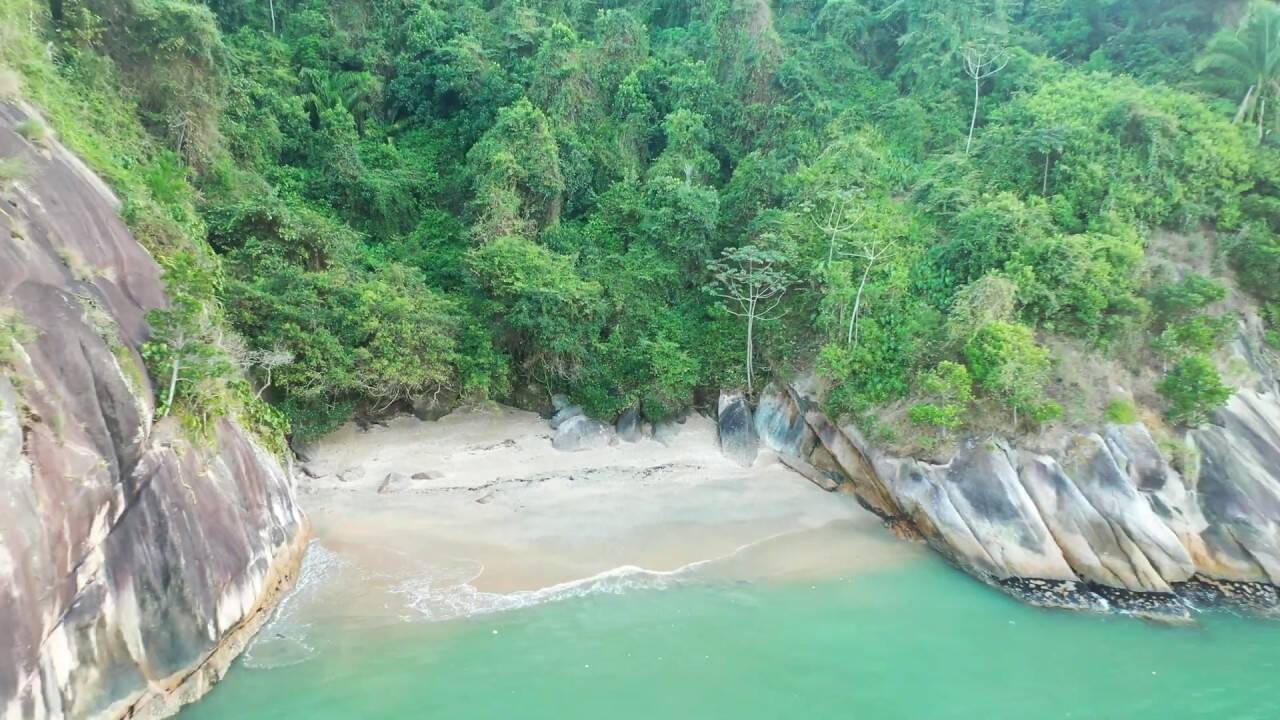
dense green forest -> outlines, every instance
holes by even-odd
[[[497,399],[535,408],[560,391],[603,418],[637,405],[655,421],[680,413],[726,387],[758,387],[772,375],[815,370],[829,384],[828,404],[892,443],[906,435],[935,440],[967,427],[1011,430],[1162,414],[1172,423],[1198,424],[1231,393],[1221,349],[1253,307],[1280,329],[1280,156],[1274,131],[1280,82],[1280,10],[1273,3],[1106,0],[485,0],[0,0],[0,95],[22,95],[43,108],[56,133],[120,189],[129,223],[166,267],[174,307],[156,314],[148,358],[163,406],[198,422],[231,410],[307,439],[357,414],[377,414],[422,398]],[[13,164],[0,168],[0,185],[22,174]]]

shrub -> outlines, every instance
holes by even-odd
[[[1038,419],[1041,414],[1053,415],[1045,406],[1043,386],[1046,381],[1050,364],[1047,350],[1036,343],[1033,331],[1022,324],[996,322],[985,326],[966,344],[964,352],[971,372],[986,393],[1002,401],[1014,411],[1015,426],[1019,412],[1029,412]]]
[[[50,133],[48,126],[43,121],[36,117],[32,117],[21,122],[16,128],[17,133],[30,142],[37,145],[44,145],[49,141]]]
[[[910,419],[917,425],[940,428],[947,432],[964,426],[965,414],[972,399],[972,378],[965,365],[943,360],[935,369],[921,376],[921,390],[930,401],[913,406],[910,410]]]
[[[16,354],[13,349],[13,345],[28,342],[34,338],[34,332],[18,316],[16,311],[0,307],[0,367],[10,366],[16,359]]]
[[[1191,355],[1180,360],[1157,387],[1158,392],[1168,400],[1170,404],[1166,414],[1171,421],[1193,427],[1204,424],[1215,410],[1226,404],[1234,390],[1221,382],[1220,376],[1210,359],[1203,355]]]
[[[1105,417],[1110,422],[1123,425],[1135,423],[1138,419],[1137,408],[1133,402],[1125,399],[1118,399],[1111,402],[1107,407],[1105,411]]]
[[[15,157],[9,158],[0,158],[0,188],[6,187],[10,184],[26,177],[29,173],[29,169],[27,165],[21,158]]]

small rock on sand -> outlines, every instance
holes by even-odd
[[[407,476],[398,472],[390,472],[383,480],[377,491],[380,494],[388,494],[402,491],[411,483],[411,479]]]

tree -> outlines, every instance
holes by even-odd
[[[255,394],[255,397],[260,398],[266,390],[272,386],[272,373],[275,369],[292,364],[295,360],[294,352],[279,347],[266,350],[251,350],[245,357],[247,364],[250,368],[259,368],[265,373],[264,381]]]
[[[874,232],[861,235],[854,246],[846,255],[862,261],[864,265],[848,327],[846,343],[856,348],[858,339],[858,322],[863,298],[869,277],[875,267],[892,256],[897,249],[898,239],[892,235]]]
[[[484,242],[507,236],[531,237],[539,230],[558,221],[565,191],[565,181],[561,172],[559,151],[547,117],[526,98],[522,98],[501,111],[495,123],[467,153],[467,166],[473,181],[476,222],[472,232],[477,241]]]
[[[710,142],[710,135],[706,127],[705,118],[699,114],[683,108],[670,113],[664,120],[663,127],[667,141],[666,147],[654,162],[650,172],[652,177],[666,176],[681,179],[686,186],[705,184],[717,169],[718,165],[715,158],[707,149]]]
[[[1030,143],[1035,150],[1044,156],[1042,179],[1042,195],[1047,195],[1050,166],[1055,155],[1060,157],[1064,154],[1067,136],[1067,127],[1060,125],[1054,125],[1045,127],[1036,128],[1030,135]]]
[[[1223,406],[1233,394],[1233,389],[1223,383],[1215,367],[1208,357],[1196,354],[1188,356],[1179,361],[1157,387],[1158,392],[1171,403],[1166,413],[1169,420],[1193,427],[1206,423],[1213,411]]]
[[[787,259],[780,253],[750,244],[737,248],[727,248],[718,259],[707,266],[714,280],[707,290],[720,299],[726,312],[744,319],[746,323],[746,368],[748,395],[753,394],[754,331],[756,323],[779,318],[782,296],[795,279],[784,269]]]
[[[1036,343],[1033,331],[1025,325],[1003,322],[993,322],[982,327],[967,343],[964,350],[968,365],[974,377],[986,392],[1000,399],[1013,410],[1014,425],[1017,426],[1019,411],[1027,411],[1040,416],[1044,406],[1043,386],[1047,379],[1050,364],[1048,351]]]
[[[147,315],[152,334],[142,349],[144,358],[164,389],[157,408],[160,419],[168,416],[181,400],[185,402],[197,424],[203,426],[216,412],[215,408],[225,403],[224,388],[216,386],[235,375],[235,368],[224,346],[224,333],[214,295],[215,279],[206,262],[185,251],[167,261],[165,281],[171,304],[166,308],[154,310]]]
[[[837,190],[831,194],[825,220],[815,217],[810,207],[808,215],[816,228],[829,238],[827,263],[828,267],[833,262],[837,246],[842,235],[857,226],[863,215],[863,209],[853,207],[861,194],[861,188]]]
[[[1265,137],[1268,106],[1280,93],[1280,9],[1274,3],[1264,0],[1255,0],[1240,27],[1234,31],[1223,30],[1211,40],[1205,52],[1196,64],[1197,71],[1206,77],[1201,81],[1205,88],[1218,94],[1241,98],[1233,122],[1256,124],[1259,141]]]
[[[995,322],[1008,322],[1013,318],[1016,305],[1017,285],[1003,276],[991,273],[972,282],[957,293],[951,307],[946,323],[946,334],[948,342],[953,348],[961,348],[984,327]]]
[[[992,77],[1004,69],[1009,63],[1008,50],[1003,46],[990,43],[971,43],[960,49],[965,72],[974,82],[974,100],[970,126],[966,143],[966,155],[970,152],[975,129],[979,106],[980,90],[982,81]]]
[[[534,373],[543,382],[574,377],[579,371],[591,343],[598,334],[603,309],[601,285],[578,276],[569,257],[554,253],[532,241],[518,237],[502,237],[467,252],[466,264],[480,290],[492,301],[495,325],[502,331],[500,345],[512,355],[525,371]]]

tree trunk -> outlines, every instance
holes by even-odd
[[[277,34],[276,16],[274,8],[274,0],[269,0],[269,4],[271,20],[271,30],[273,35]]]
[[[746,363],[748,394],[748,398],[753,397],[753,336],[755,312],[756,303],[753,299],[748,312],[747,324]]]
[[[266,367],[266,382],[257,392],[255,396],[256,399],[260,399],[267,388],[268,389],[271,385],[271,367]]]
[[[858,329],[857,323],[862,296],[873,264],[869,261],[867,266],[863,274],[856,297],[847,335],[846,344],[851,344],[856,348],[857,334]]]
[[[969,132],[966,147],[966,154],[969,154],[974,134],[979,106],[980,80],[975,77],[975,86],[974,103]]]
[[[176,391],[176,387],[179,375],[180,363],[180,354],[174,354],[173,362],[170,380],[168,386],[165,406],[161,418],[166,417],[171,411]]]
[[[1043,176],[1042,191],[1042,196],[1047,194],[1047,190],[1048,176],[1050,167],[1051,153],[1046,151]]]
[[[1262,142],[1264,138],[1265,116],[1266,106],[1266,99],[1264,95],[1259,98],[1260,108],[1258,126],[1258,136],[1259,142]]]

